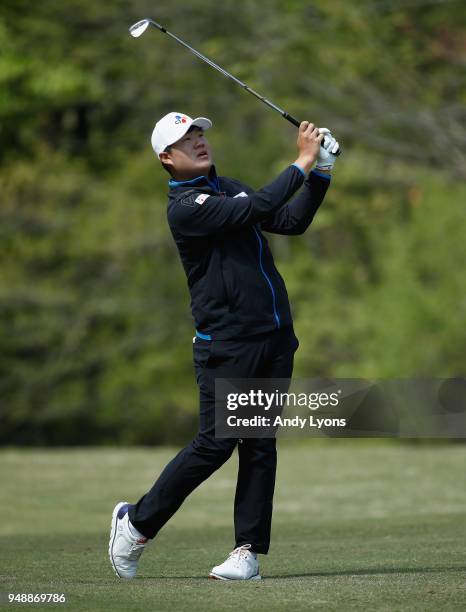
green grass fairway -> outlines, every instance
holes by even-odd
[[[127,582],[116,579],[106,554],[112,508],[118,500],[136,501],[177,449],[150,449],[4,450],[0,452],[0,495],[2,518],[0,525],[0,592],[65,593],[68,601],[59,608],[66,610],[184,611],[263,610],[280,612],[302,610],[382,610],[442,610],[466,610],[466,445],[402,445],[371,441],[334,440],[305,443],[280,442],[272,544],[269,556],[260,556],[263,582],[229,583],[206,580],[210,567],[222,561],[233,546],[232,508],[237,464],[236,456],[188,498],[183,507],[143,554],[137,579]],[[21,606],[25,610],[40,606]]]

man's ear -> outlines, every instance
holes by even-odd
[[[171,154],[168,152],[164,151],[159,154],[159,158],[162,164],[164,164],[168,166],[173,166],[173,162],[171,158]]]

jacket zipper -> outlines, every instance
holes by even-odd
[[[259,243],[259,262],[261,271],[267,282],[270,288],[272,294],[273,310],[275,320],[278,328],[280,328],[280,319],[277,312],[276,305],[276,301],[275,292],[271,281],[264,269],[262,261],[262,241],[260,235],[255,226],[253,226],[257,239]]]

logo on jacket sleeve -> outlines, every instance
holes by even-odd
[[[200,205],[202,205],[208,197],[211,197],[207,194],[200,194],[197,198],[196,196],[195,202]]]
[[[235,198],[240,197],[249,197],[246,195],[248,194],[243,191],[239,193],[234,196]]]
[[[209,194],[200,194],[194,190],[189,190],[183,194],[178,201],[183,205],[191,207],[195,207],[197,205],[202,205],[209,196]]]

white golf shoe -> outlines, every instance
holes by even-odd
[[[210,579],[228,580],[256,580],[261,579],[259,572],[259,565],[256,556],[250,551],[251,545],[245,544],[234,549],[229,555],[226,561],[220,565],[213,568],[209,576]]]
[[[131,579],[136,575],[138,562],[148,540],[147,538],[134,535],[130,528],[128,514],[129,502],[120,502],[115,506],[112,517],[109,547],[109,555],[112,566],[118,577],[122,578]]]

